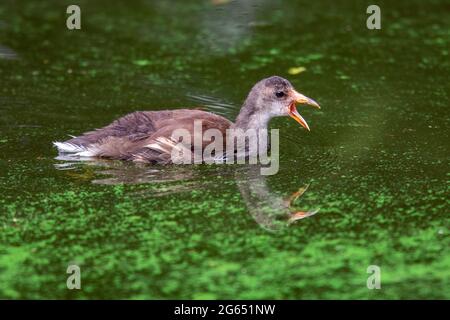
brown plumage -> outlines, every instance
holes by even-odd
[[[54,144],[61,154],[68,154],[81,157],[96,157],[125,160],[140,162],[169,164],[173,162],[171,158],[171,152],[178,142],[171,139],[175,129],[186,129],[193,137],[194,127],[194,121],[201,120],[202,133],[209,129],[217,129],[225,138],[227,129],[256,129],[266,129],[272,117],[289,115],[309,130],[308,126],[304,120],[298,113],[295,107],[295,103],[304,103],[319,107],[317,103],[295,91],[290,83],[281,77],[274,76],[262,80],[253,87],[243,105],[235,123],[221,116],[209,112],[198,110],[184,109],[157,111],[137,111],[120,118],[103,128],[87,132],[64,142],[55,142]],[[212,141],[203,141],[202,148],[203,149]],[[193,145],[185,146],[193,151]],[[224,151],[226,138],[224,140]]]

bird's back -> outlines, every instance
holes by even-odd
[[[176,129],[185,129],[193,136],[195,120],[201,120],[202,132],[211,129],[217,129],[223,133],[232,125],[231,121],[212,113],[200,110],[179,109],[175,110],[151,111],[137,111],[122,117],[102,128],[87,132],[64,142],[54,142],[60,153],[83,157],[97,157],[155,163],[171,163],[171,150],[177,143],[170,138]]]

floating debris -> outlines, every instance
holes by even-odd
[[[307,70],[306,69],[305,67],[292,67],[288,69],[288,73],[291,75],[296,75],[301,73]]]

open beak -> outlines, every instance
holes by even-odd
[[[293,101],[289,106],[289,115],[299,123],[306,129],[310,132],[310,129],[307,123],[303,117],[299,114],[296,108],[296,103],[302,104],[306,104],[314,107],[320,109],[320,107],[318,103],[311,99],[301,94],[294,90],[292,90],[290,94],[293,100]]]

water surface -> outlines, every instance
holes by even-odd
[[[382,30],[369,30],[365,27],[367,2],[289,1],[183,1],[183,5],[160,1],[140,1],[113,4],[109,1],[78,1],[82,11],[82,30],[70,31],[65,28],[66,8],[71,1],[3,1],[0,6],[0,298],[240,298],[267,299],[336,298],[450,298],[450,263],[448,230],[449,52],[450,9],[446,1],[382,1]],[[276,74],[288,78],[299,91],[321,103],[322,111],[300,108],[313,131],[307,132],[291,119],[281,118],[271,121],[271,128],[280,128],[280,172],[276,175],[262,178],[249,166],[215,166],[151,167],[110,161],[78,162],[59,160],[51,142],[103,126],[130,111],[201,107],[234,120],[249,89],[261,78]],[[308,188],[290,209],[318,213],[289,224],[286,200],[293,192]],[[66,268],[72,262],[82,267],[82,290],[72,292],[66,288]],[[367,290],[368,265],[380,265],[382,272],[382,290]],[[300,74],[290,75],[289,68],[306,68]]]

